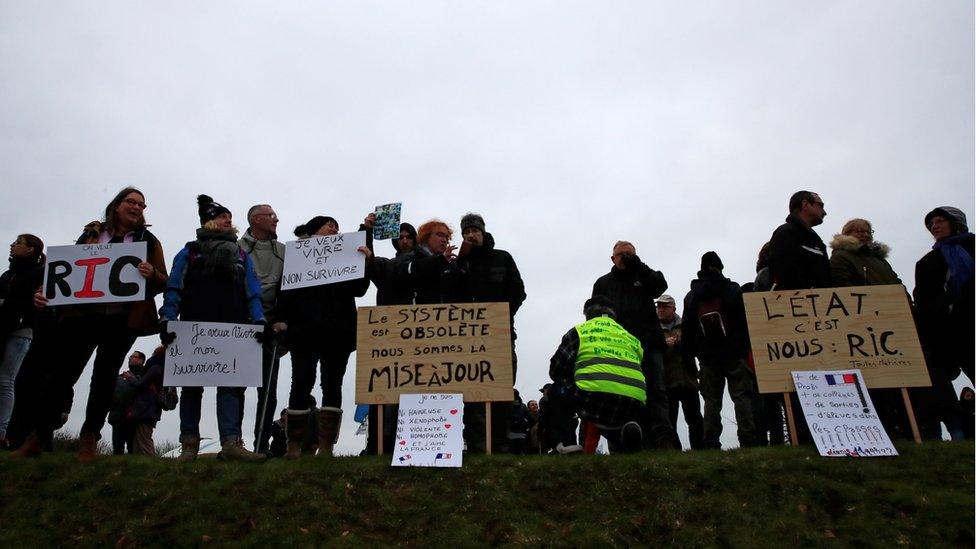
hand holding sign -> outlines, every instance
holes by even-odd
[[[34,297],[36,306],[94,303],[112,303],[144,300],[146,295],[146,272],[153,273],[155,268],[146,262],[147,246],[145,242],[118,244],[90,244],[71,246],[57,246],[49,248],[44,280],[42,288],[43,295]]]

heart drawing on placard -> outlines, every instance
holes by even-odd
[[[406,440],[402,440],[398,443],[401,445],[405,445],[406,444]]]
[[[457,409],[451,409],[450,412],[451,415],[456,415],[458,411]]]
[[[451,424],[448,423],[444,425],[447,429],[451,428]]]

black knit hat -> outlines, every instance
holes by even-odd
[[[470,227],[476,228],[485,234],[485,222],[481,215],[474,213],[469,213],[462,217],[460,224],[462,231]]]
[[[201,226],[213,220],[223,213],[231,214],[230,210],[220,204],[215,202],[210,196],[203,194],[197,196],[199,218]]]
[[[335,224],[338,228],[338,222],[333,218],[329,216],[315,216],[307,222],[305,224],[297,226],[294,231],[295,236],[302,238],[311,236],[318,232],[321,227],[330,222]]]
[[[713,251],[708,251],[701,257],[701,270],[706,270],[709,268],[713,268],[719,271],[723,271],[724,266],[719,256]]]
[[[583,312],[587,319],[601,315],[608,314],[615,317],[614,303],[611,299],[603,295],[599,294],[590,298],[584,303]]]

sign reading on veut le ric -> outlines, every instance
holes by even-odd
[[[512,401],[513,395],[511,329],[507,303],[459,303],[448,304],[360,307],[358,311],[357,332],[356,402],[363,404],[385,404],[398,403],[400,394],[462,392],[465,402]]]
[[[138,273],[138,265],[146,259],[147,247],[145,242],[56,246],[48,248],[43,288],[50,306],[91,303],[112,303],[144,300],[146,293],[146,280]]]
[[[748,325],[759,388],[762,393],[793,391],[792,371],[861,369],[866,385],[871,388],[914,387],[931,385],[904,287],[898,285],[748,293],[744,294]]]
[[[177,336],[167,347],[165,353],[164,386],[171,386],[262,387],[262,346],[255,338],[255,334],[264,329],[259,325],[188,321],[169,321],[166,328]]]
[[[366,235],[364,231],[324,236],[315,236],[286,243],[286,250],[281,285],[282,290],[322,285],[363,278],[365,274],[365,255],[359,252],[358,248],[366,245]]]
[[[809,428],[821,456],[834,457],[870,457],[898,455],[879,419],[859,370],[838,370],[834,371],[793,372],[796,392]]]
[[[397,440],[394,446],[392,461],[393,466],[462,467],[463,434],[463,396],[459,394],[400,394],[397,427]]]

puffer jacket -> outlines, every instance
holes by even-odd
[[[903,284],[887,260],[890,248],[882,243],[874,242],[863,244],[856,237],[843,235],[836,235],[830,245],[832,251],[830,262],[832,284],[837,287]]]

